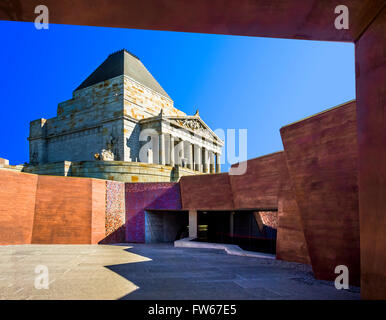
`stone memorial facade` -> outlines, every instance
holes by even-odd
[[[23,170],[32,173],[91,177],[130,182],[177,181],[181,175],[220,172],[220,162],[221,150],[224,143],[204,122],[197,111],[195,115],[189,116],[174,107],[173,101],[136,56],[124,49],[110,55],[73,93],[72,99],[59,103],[56,117],[49,119],[38,119],[30,123],[30,164]]]

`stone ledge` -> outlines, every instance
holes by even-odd
[[[276,259],[276,256],[272,254],[262,253],[242,250],[238,245],[225,244],[202,242],[191,241],[195,238],[185,238],[183,239],[174,241],[174,246],[177,247],[191,248],[210,249],[215,249],[224,250],[227,254],[232,255],[252,257],[258,258],[271,259]]]
[[[94,160],[90,161],[69,161],[51,162],[34,166],[32,165],[26,166],[23,170],[24,172],[45,175],[84,177],[133,183],[138,182],[175,182],[179,181],[180,177],[187,175],[197,175],[203,173],[179,166],[171,167],[172,166],[149,163],[122,161],[109,161]]]

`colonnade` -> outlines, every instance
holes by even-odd
[[[159,144],[158,153],[159,151],[158,163],[162,165],[168,165],[173,166],[177,164],[187,168],[193,170],[205,173],[217,173],[221,172],[221,164],[220,159],[221,155],[201,145],[196,144],[177,138],[172,135],[160,134],[159,137]]]

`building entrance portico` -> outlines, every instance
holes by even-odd
[[[142,127],[149,130],[149,136],[152,131],[153,143],[147,143],[147,147],[152,150],[153,155],[158,154],[153,159],[153,163],[172,166],[178,165],[192,170],[204,173],[219,173],[221,170],[221,149],[223,145],[223,141],[212,131],[207,126],[202,120],[197,112],[194,116],[174,117],[163,116],[162,112],[158,116],[140,121]]]

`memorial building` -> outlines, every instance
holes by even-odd
[[[126,49],[110,54],[96,70],[75,89],[72,99],[59,103],[56,117],[49,119],[39,119],[31,122],[29,139],[30,151],[30,163],[24,167],[24,172],[54,175],[89,177],[128,182],[163,182],[178,181],[181,176],[205,173],[220,173],[221,151],[224,143],[205,123],[201,118],[198,111],[190,116],[174,107],[174,102],[138,58]]]

